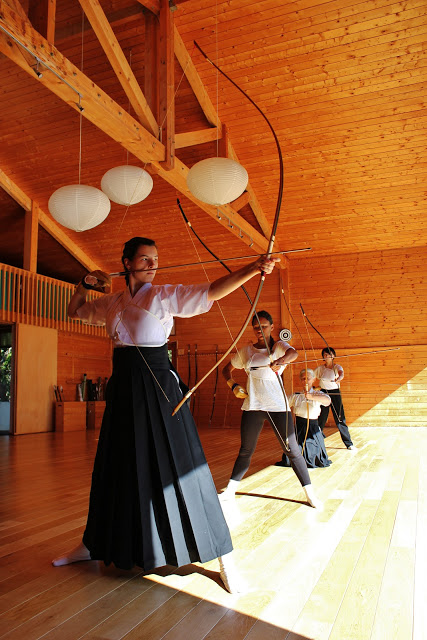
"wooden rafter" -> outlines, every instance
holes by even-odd
[[[79,0],[80,3],[112,67],[136,114],[141,123],[157,138],[159,128],[155,118],[140,87],[117,39],[98,0]]]
[[[221,130],[221,124],[216,110],[202,82],[190,55],[175,25],[174,32],[174,51],[180,65],[198,101],[207,120],[212,126]]]
[[[28,248],[24,253],[24,261],[27,250],[28,264],[34,265],[34,245],[36,234],[34,228],[34,216],[36,211],[39,224],[78,261],[86,268],[90,271],[102,268],[91,258],[72,240],[67,235],[59,225],[43,211],[39,207],[4,171],[0,169],[0,187],[4,189],[31,217],[31,222],[26,219],[25,232],[26,238],[24,246],[28,246],[28,240],[32,245],[32,249]],[[23,267],[32,270],[29,266]],[[30,252],[32,252],[32,258],[30,258]]]
[[[187,132],[178,134],[175,134],[175,147],[176,149],[205,143],[217,140],[219,137],[217,128],[210,128],[191,132]]]
[[[4,2],[0,0],[0,51],[8,57],[34,78],[38,79],[31,65],[22,54],[23,46],[29,49],[46,67],[45,71],[38,80],[75,110],[80,112],[79,107],[83,107],[83,115],[105,133],[118,142],[144,163],[150,163],[152,170],[207,213],[228,231],[249,245],[253,243],[255,251],[264,252],[268,246],[268,240],[254,228],[229,205],[220,206],[221,217],[216,207],[203,203],[193,196],[187,186],[186,179],[189,168],[175,157],[175,168],[169,172],[158,162],[164,160],[165,150],[164,145],[151,134],[57,50],[54,46],[50,44],[28,24],[23,24]],[[22,46],[15,45],[7,33],[11,34]]]
[[[248,204],[250,200],[250,195],[248,191],[245,191],[241,196],[231,203],[231,204],[236,211],[238,211]]]
[[[28,17],[25,12],[19,0],[5,0],[5,2],[22,20],[27,21],[28,21]]]
[[[160,12],[160,0],[137,0],[142,6],[149,10],[153,13],[158,16]]]

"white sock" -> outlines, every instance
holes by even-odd
[[[322,510],[323,506],[323,503],[319,500],[315,494],[314,488],[313,488],[312,484],[308,484],[308,485],[303,486],[304,492],[305,492],[307,501],[310,506],[317,509]]]
[[[229,553],[218,558],[220,566],[220,577],[226,589],[231,593],[241,593],[247,591],[247,586],[246,584],[239,574],[235,566],[232,552]]]
[[[77,562],[86,561],[91,560],[90,553],[86,546],[82,542],[76,547],[65,555],[57,558],[52,561],[52,566],[61,566],[71,564]]]
[[[220,495],[224,497],[225,498],[232,498],[234,497],[240,483],[241,482],[231,479],[230,479],[226,488]]]

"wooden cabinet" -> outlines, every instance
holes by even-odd
[[[55,402],[55,430],[59,432],[74,431],[82,431],[86,430],[86,403],[77,401],[74,402],[67,401],[63,402]]]
[[[105,410],[106,402],[104,401],[88,401],[87,403],[87,429],[100,429],[103,415]]]

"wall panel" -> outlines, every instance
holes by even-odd
[[[103,380],[111,375],[112,344],[111,339],[63,331],[58,331],[58,369],[57,384],[64,388],[64,401],[76,401],[76,385],[82,381],[83,374],[87,373],[87,378],[96,382],[100,376]]]
[[[427,426],[427,413],[424,395],[427,384],[425,368],[427,352],[426,287],[425,283],[426,267],[425,252],[418,249],[369,252],[342,256],[314,257],[292,260],[290,294],[293,314],[301,329],[309,358],[315,357],[319,360],[308,365],[314,368],[321,363],[322,340],[310,327],[308,333],[299,307],[301,302],[307,315],[337,353],[336,362],[343,366],[345,373],[342,389],[345,410],[349,424],[383,426]],[[338,357],[366,351],[382,350],[386,348],[398,348],[399,350],[363,356]],[[293,366],[295,385],[299,367]],[[300,339],[296,334],[296,345],[301,348]]]

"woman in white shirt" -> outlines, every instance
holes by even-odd
[[[55,567],[83,560],[101,560],[107,565],[112,563],[123,570],[137,565],[148,571],[167,564],[177,566],[220,558],[221,579],[229,591],[241,591],[241,585],[231,558],[232,543],[196,428],[187,403],[172,417],[173,410],[183,397],[178,378],[168,359],[167,344],[174,317],[190,317],[209,311],[214,301],[226,296],[262,270],[269,274],[278,260],[261,257],[256,261],[209,284],[195,285],[152,285],[158,263],[157,249],[153,240],[137,237],[125,242],[122,260],[126,273],[127,289],[86,303],[87,288],[103,291],[109,288],[109,276],[99,271],[92,273],[98,283],[94,288],[82,280],[71,300],[68,309],[69,316],[89,323],[104,324],[114,343],[113,371],[106,390],[106,405],[93,472],[88,519],[82,543],[66,555],[54,560]]]
[[[280,445],[290,458],[291,464],[305,492],[307,500],[311,506],[320,508],[321,504],[314,494],[306,464],[296,441],[294,425],[287,398],[283,392],[278,378],[282,373],[286,365],[294,361],[298,356],[297,352],[287,343],[280,340],[276,342],[271,335],[274,326],[272,316],[266,311],[260,311],[253,317],[252,324],[257,341],[244,347],[237,352],[223,370],[223,375],[236,397],[243,398],[241,426],[241,446],[227,487],[221,495],[222,499],[233,498],[241,480],[248,470],[265,419],[272,425]],[[232,373],[234,369],[244,369],[248,376],[247,390],[233,380]],[[264,342],[263,332],[275,361],[272,365]]]
[[[323,436],[318,423],[318,418],[323,406],[328,407],[331,403],[330,397],[322,391],[313,389],[314,373],[312,369],[302,369],[299,375],[304,391],[293,393],[289,399],[289,404],[295,415],[297,439],[299,444],[303,449],[303,456],[306,462],[308,468],[323,467],[327,467],[332,463],[327,454]],[[290,466],[286,455],[284,452],[281,463],[275,463],[280,466]]]
[[[324,348],[322,351],[322,357],[325,363],[315,369],[314,374],[322,391],[328,394],[331,398],[332,414],[336,425],[339,430],[344,445],[351,450],[358,451],[351,439],[350,433],[346,422],[340,389],[340,383],[344,376],[344,369],[339,365],[334,364],[334,359],[336,355],[334,348]],[[319,418],[319,423],[322,433],[327,421],[329,413],[329,406],[322,406]]]

